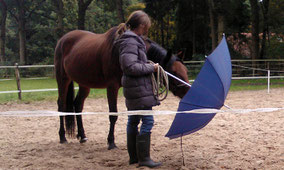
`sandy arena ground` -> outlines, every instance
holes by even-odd
[[[193,134],[183,137],[183,146],[185,162],[185,166],[182,165],[182,157],[180,145],[180,138],[171,140],[164,137],[172,122],[174,115],[169,115],[165,116],[159,115],[155,116],[155,125],[152,132],[152,136],[151,155],[154,160],[160,161],[164,164],[158,169],[180,169],[184,170],[191,169],[267,169],[271,170],[275,169],[279,170],[284,168],[284,111],[277,111],[273,112],[256,112],[244,114],[240,114],[220,113],[204,128]],[[108,116],[104,115],[97,116],[93,115],[87,115],[83,117],[86,135],[89,139],[86,143],[81,144],[75,139],[68,138],[69,144],[60,144],[58,136],[59,121],[59,117],[6,117],[0,116],[0,169],[107,169],[136,169],[137,164],[129,166],[126,145],[126,116],[120,116],[117,122],[115,131],[116,143],[119,148],[112,150],[107,150],[106,140],[109,127]],[[275,107],[284,107],[284,88],[280,89],[272,89],[270,95],[265,91],[248,91],[230,92],[225,103],[233,108],[244,109]],[[0,105],[0,111],[21,110],[57,110],[56,102],[48,102],[44,101],[25,104],[19,104],[11,103]],[[107,101],[104,97],[99,99],[87,99],[84,111],[96,111],[101,112],[108,111]],[[176,110],[178,105],[179,100],[171,94],[159,107],[155,107],[155,110]],[[119,111],[125,111],[124,99],[121,97],[118,102]],[[144,167],[142,169],[149,169]]]

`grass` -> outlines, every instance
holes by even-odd
[[[28,102],[44,100],[57,100],[58,95],[58,91],[48,91],[46,92],[26,92],[21,94],[22,96],[22,101],[18,101],[18,93],[0,94],[0,103],[13,102]],[[50,78],[48,79],[31,80],[29,79],[21,79],[21,88],[22,90],[43,89],[55,89],[57,88],[57,84],[55,79]],[[0,81],[0,91],[13,91],[17,90],[16,80],[10,80],[8,81]],[[106,97],[106,89],[91,89],[89,96],[89,97],[93,98]],[[122,91],[120,88],[119,95],[122,96]],[[78,88],[78,86],[77,82],[73,85]],[[77,92],[77,90],[74,91]]]
[[[230,90],[233,91],[250,90],[260,90],[267,89],[267,79],[254,79],[252,80],[232,80],[231,86]],[[284,87],[284,79],[270,79],[270,88],[279,88]]]
[[[0,103],[15,102],[28,102],[44,100],[57,100],[58,95],[57,91],[49,91],[47,92],[32,92],[22,93],[22,101],[18,101],[18,93],[6,94],[0,94]],[[230,91],[253,90],[260,90],[267,89],[267,80],[263,79],[256,79],[254,80],[233,80],[231,86]],[[41,79],[37,80],[23,79],[21,81],[21,90],[42,89],[53,89],[57,88],[56,80],[51,78],[47,79]],[[10,80],[8,81],[0,81],[0,91],[8,91],[17,90],[17,86],[15,80]],[[106,97],[106,89],[91,89],[89,97],[93,98]],[[284,87],[284,79],[271,79],[271,88],[277,88]],[[122,90],[121,88],[118,95],[122,96]],[[75,82],[75,87],[79,86]]]

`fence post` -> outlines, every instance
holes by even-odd
[[[269,69],[267,73],[268,75],[268,93],[270,93],[270,71]]]
[[[19,92],[18,91],[18,96],[19,100],[23,99],[21,97],[21,91],[20,80],[20,76],[18,63],[15,63],[16,68],[15,66],[15,72],[16,78],[17,88]]]

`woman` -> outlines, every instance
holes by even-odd
[[[124,95],[126,99],[126,106],[128,110],[152,110],[153,106],[159,105],[159,102],[154,95],[151,79],[151,74],[158,69],[158,64],[150,64],[147,59],[146,52],[146,47],[141,37],[147,34],[151,24],[150,18],[148,16],[145,12],[139,10],[132,13],[125,24],[120,24],[117,33],[118,38],[115,43],[119,50],[120,57],[119,58],[120,65],[123,72],[122,83]],[[156,167],[162,164],[155,162],[150,158],[150,138],[151,132],[154,122],[153,115],[147,116],[134,115],[128,117],[127,130],[127,147],[130,159],[129,164],[139,163],[139,166]],[[141,119],[142,123],[140,133],[138,131],[138,125]]]

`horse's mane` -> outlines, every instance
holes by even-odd
[[[169,69],[169,65],[170,67],[172,65],[174,61],[178,60],[179,59],[175,56],[170,57],[172,58],[167,58],[167,50],[162,47],[158,44],[152,40],[148,38],[147,38],[143,40],[146,42],[144,43],[149,43],[150,45],[150,46],[147,52],[147,56],[148,60],[150,60],[156,63],[158,63],[164,68]],[[120,54],[118,54],[118,49],[114,46],[114,42],[116,39],[117,38],[116,33],[118,29],[118,26],[115,26],[110,29],[105,33],[106,35],[106,40],[108,45],[110,45],[112,52],[112,57],[116,57]]]
[[[106,40],[108,44],[112,46],[116,37],[116,33],[118,28],[119,27],[115,26],[110,29],[105,33],[106,35]]]
[[[147,55],[148,59],[156,63],[160,63],[165,59],[167,55],[167,51],[165,49],[155,42],[149,39],[146,39],[147,42],[150,43],[150,46],[147,52]]]
[[[165,49],[161,46],[152,40],[148,39],[145,40],[149,43],[150,43],[150,46],[147,52],[147,58],[152,61],[156,63],[159,63],[164,69],[169,70],[171,65],[172,65],[174,61],[179,61],[180,59],[174,55],[172,56],[168,56],[167,54],[167,50]]]

